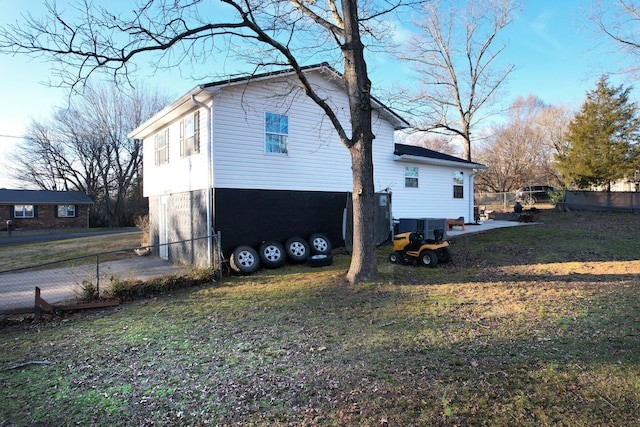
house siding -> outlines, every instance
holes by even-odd
[[[398,190],[393,192],[393,214],[395,218],[457,218],[464,215],[466,220],[473,220],[468,215],[469,196],[473,196],[469,189],[469,170],[464,168],[455,169],[455,168],[400,161],[395,161],[397,178],[402,180],[401,186],[395,186]],[[404,170],[406,166],[418,166],[419,176],[418,188],[404,188]],[[453,177],[456,170],[464,171],[465,179],[463,186],[464,198],[460,199],[453,198]]]
[[[348,191],[352,185],[350,155],[321,109],[307,97],[298,92],[290,93],[291,89],[286,82],[280,81],[228,88],[214,98],[214,183],[216,188],[232,188],[307,191]],[[287,115],[289,119],[288,154],[265,153],[265,137],[264,118],[265,112]],[[327,87],[327,96],[346,101],[345,97],[331,83],[321,82]],[[344,111],[338,110],[342,123],[350,123]],[[291,93],[282,99],[274,94]]]

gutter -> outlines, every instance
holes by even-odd
[[[476,170],[487,169],[488,167],[484,165],[476,163],[461,162],[448,160],[429,158],[418,156],[406,154],[402,154],[400,155],[394,154],[393,161],[403,161],[427,164],[444,166],[457,167],[467,169],[472,169]]]

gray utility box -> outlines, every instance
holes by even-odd
[[[394,220],[394,234],[397,234],[406,232],[421,231],[424,233],[425,239],[435,239],[433,230],[440,229],[443,231],[443,240],[446,239],[447,230],[446,227],[446,218],[403,218]]]

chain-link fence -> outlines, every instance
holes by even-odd
[[[506,192],[502,193],[474,193],[474,206],[481,206],[487,209],[507,209],[512,207],[517,199],[516,192]]]
[[[106,295],[114,282],[129,280],[138,280],[145,281],[155,277],[171,275],[183,275],[189,273],[190,265],[169,262],[174,259],[170,256],[166,259],[159,257],[158,253],[170,254],[182,251],[185,246],[196,245],[208,237],[141,248],[129,248],[116,251],[103,252],[72,258],[63,259],[36,265],[0,271],[0,315],[34,309],[36,298],[36,288],[40,289],[40,298],[53,305],[64,301],[87,299]],[[215,270],[220,271],[221,260],[214,258],[212,266]],[[218,238],[214,236],[213,241],[217,248]]]

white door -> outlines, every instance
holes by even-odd
[[[168,224],[167,205],[167,201],[165,197],[161,197],[160,201],[159,218],[159,256],[164,259],[168,259],[169,255],[168,246]]]

